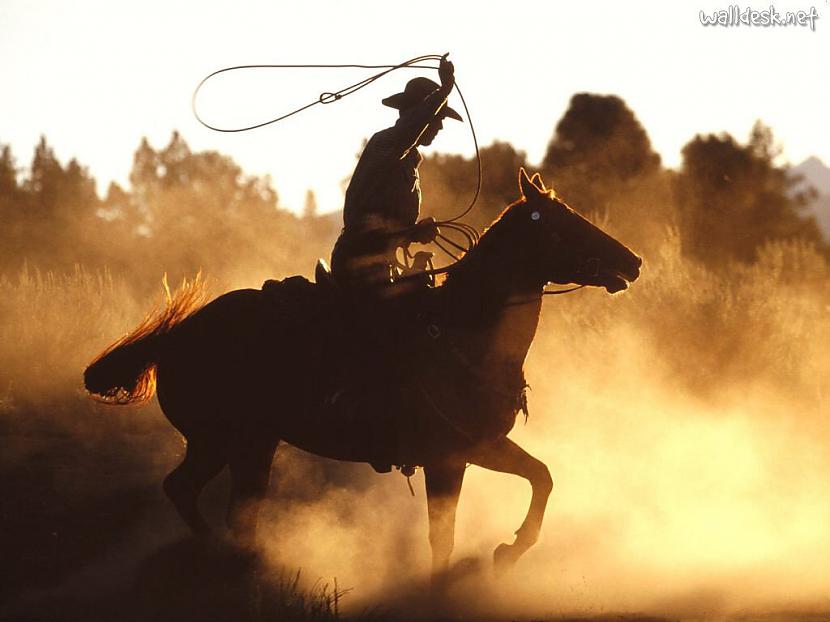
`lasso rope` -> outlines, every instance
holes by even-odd
[[[249,131],[267,126],[286,119],[319,104],[330,104],[356,92],[393,71],[404,68],[437,69],[435,66],[421,64],[430,61],[440,61],[448,55],[429,54],[416,57],[395,65],[335,64],[256,64],[231,66],[214,71],[201,80],[194,91],[191,103],[194,116],[202,125],[214,131],[229,133]],[[313,101],[287,113],[260,123],[238,128],[222,128],[209,124],[199,115],[196,104],[198,95],[204,84],[212,78],[220,74],[233,71],[265,68],[276,69],[356,68],[363,69],[384,69],[374,75],[333,92],[323,92]],[[476,153],[478,177],[475,192],[469,205],[464,211],[450,219],[435,223],[442,226],[456,223],[470,212],[478,199],[482,185],[482,163],[477,138],[467,103],[456,81],[454,87],[458,93],[467,116]],[[478,232],[468,225],[463,225],[474,233],[473,239],[477,240]]]

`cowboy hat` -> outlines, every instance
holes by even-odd
[[[403,92],[392,95],[382,100],[383,105],[400,110],[405,110],[421,102],[434,91],[440,88],[438,84],[428,78],[422,77],[418,77],[412,79],[407,83]],[[439,113],[443,117],[449,117],[463,122],[463,120],[460,114],[448,105],[444,104]]]

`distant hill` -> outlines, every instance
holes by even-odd
[[[830,168],[818,158],[813,156],[792,168],[792,172],[802,176],[805,180],[796,188],[802,188],[806,185],[811,185],[818,191],[819,195],[807,208],[809,214],[815,217],[826,240],[830,241]]]

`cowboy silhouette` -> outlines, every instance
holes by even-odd
[[[404,91],[383,99],[382,104],[399,110],[399,117],[395,125],[374,134],[365,146],[346,191],[344,210],[344,226],[332,252],[332,271],[336,280],[347,286],[362,288],[375,288],[392,282],[397,249],[415,242],[426,244],[435,239],[439,229],[432,217],[418,221],[421,197],[418,170],[423,158],[416,147],[430,145],[443,127],[443,119],[448,117],[461,121],[463,117],[445,103],[454,85],[454,66],[445,56],[441,59],[438,71],[441,85],[425,77],[414,78],[407,83]],[[428,253],[418,253],[415,266],[425,267]]]

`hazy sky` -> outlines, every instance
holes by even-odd
[[[270,174],[285,207],[300,209],[306,188],[314,188],[323,211],[341,207],[340,182],[351,171],[362,139],[394,122],[395,112],[380,105],[380,98],[398,91],[417,72],[398,71],[337,104],[314,109],[275,126],[242,134],[219,134],[199,126],[189,109],[192,91],[202,76],[222,66],[253,63],[397,63],[422,54],[450,52],[482,145],[501,138],[526,151],[531,162],[538,162],[573,92],[618,93],[630,104],[668,165],[678,164],[680,147],[696,133],[727,131],[744,140],[757,117],[770,124],[793,164],[814,153],[830,163],[830,87],[826,75],[830,49],[830,1],[775,2],[778,12],[816,7],[819,15],[815,31],[802,27],[703,27],[698,14],[728,7],[728,0],[691,2],[476,2],[357,2],[309,0],[298,3],[239,0],[232,2],[0,0],[0,142],[11,144],[20,166],[28,164],[39,134],[45,134],[62,161],[74,155],[97,176],[102,192],[110,180],[126,182],[134,151],[143,135],[156,147],[165,145],[173,129],[179,129],[194,150],[216,149],[233,157],[249,173]],[[201,101],[205,113],[220,126],[268,119],[368,75],[366,71],[263,71],[212,84]],[[450,121],[431,149],[472,154],[469,127]]]

